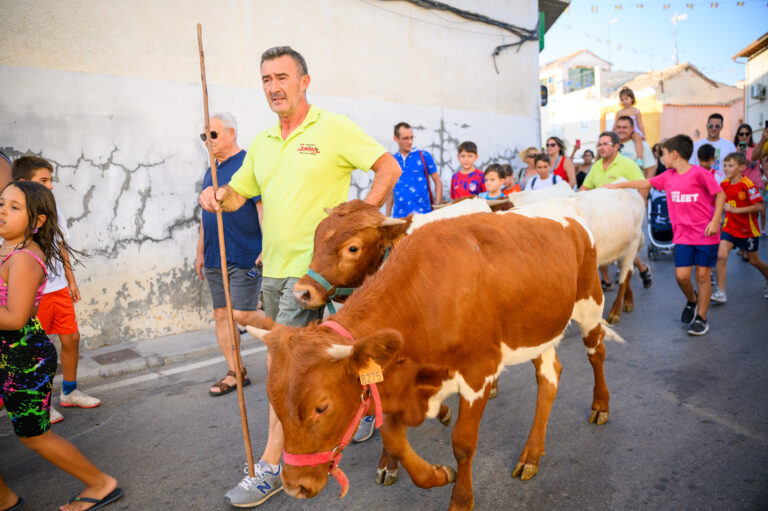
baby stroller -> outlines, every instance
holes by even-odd
[[[659,255],[672,253],[674,247],[672,226],[669,216],[666,194],[665,193],[652,188],[649,195],[649,199],[647,211],[648,229],[648,247],[647,249],[648,257],[653,260],[658,260]]]

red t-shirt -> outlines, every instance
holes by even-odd
[[[484,180],[484,174],[477,169],[474,169],[471,173],[465,174],[460,171],[455,173],[452,177],[450,195],[451,199],[473,196],[485,191]]]
[[[748,177],[744,176],[736,184],[732,184],[728,179],[722,181],[721,186],[725,194],[727,203],[734,207],[745,207],[762,201],[762,198],[757,187]],[[757,221],[757,213],[740,213],[726,212],[726,217],[723,227],[723,231],[728,233],[737,238],[748,238],[760,236],[760,232]]]

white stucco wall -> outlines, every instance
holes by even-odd
[[[746,85],[745,89],[746,111],[746,121],[752,128],[756,134],[755,138],[757,139],[759,131],[765,126],[765,121],[768,120],[768,98],[762,99],[753,99],[751,96],[751,89],[753,84],[761,84],[765,87],[768,87],[768,48],[748,61],[746,67]]]
[[[285,1],[276,12],[270,4],[248,1],[192,2],[43,1],[28,3],[0,0],[7,24],[0,36],[0,148],[12,157],[32,152],[53,161],[55,168],[55,195],[69,221],[72,245],[92,255],[76,272],[84,299],[76,307],[85,345],[96,346],[208,326],[211,321],[207,286],[196,279],[193,266],[199,218],[198,187],[208,159],[198,136],[202,126],[202,103],[196,33],[197,20],[203,23],[211,111],[228,110],[238,118],[240,145],[245,148],[257,132],[277,122],[264,100],[258,73],[258,55],[271,45],[290,44],[306,56],[311,74],[310,103],[348,115],[393,152],[392,125],[404,119],[415,127],[416,145],[433,153],[446,186],[457,167],[455,148],[466,139],[478,142],[481,166],[496,160],[520,166],[516,151],[539,142],[538,44],[534,41],[497,57],[498,75],[489,56],[495,46],[516,39],[494,27],[461,20],[449,14],[429,12],[404,2],[339,0],[331,2]],[[457,0],[452,5],[532,28],[537,20],[535,0],[477,3]],[[371,177],[356,170],[350,196],[364,196]]]

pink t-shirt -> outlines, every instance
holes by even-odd
[[[661,174],[650,179],[651,185],[655,188],[666,192],[669,214],[673,229],[673,240],[674,244],[699,245],[710,245],[719,243],[719,232],[711,236],[704,236],[705,228],[711,221],[714,214],[715,197],[721,190],[720,186],[711,174],[703,168],[694,164],[687,172],[680,174],[674,169],[670,169]]]

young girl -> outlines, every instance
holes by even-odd
[[[619,91],[620,102],[623,107],[616,114],[616,119],[625,116],[632,118],[634,125],[634,131],[632,137],[635,147],[635,152],[639,161],[642,162],[643,154],[643,147],[642,142],[644,138],[645,129],[643,123],[640,111],[633,106],[636,102],[634,94],[631,89],[625,87]]]
[[[49,411],[52,385],[57,363],[56,349],[36,319],[36,313],[49,271],[57,260],[68,266],[61,258],[62,248],[71,253],[58,227],[55,202],[52,193],[42,185],[32,182],[11,182],[0,192],[0,235],[4,240],[0,253],[0,396],[4,401],[15,432],[23,444],[59,468],[82,481],[87,488],[60,509],[64,511],[78,511],[100,508],[120,498],[123,493],[117,486],[117,481],[97,468],[71,443],[51,432]],[[0,510],[21,509],[23,502],[5,483],[0,475]]]

